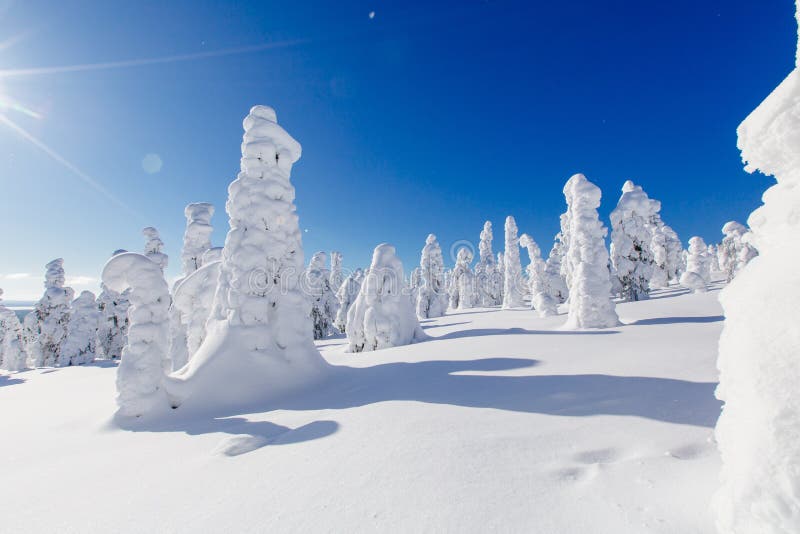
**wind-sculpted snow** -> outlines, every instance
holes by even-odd
[[[444,274],[444,261],[440,246],[434,234],[429,234],[421,253],[420,266],[421,284],[417,292],[416,305],[416,312],[419,318],[430,318],[439,317],[445,314],[448,303],[448,296],[445,289]]]
[[[569,179],[564,188],[565,197],[568,203],[569,236],[570,240],[567,255],[571,276],[569,313],[565,328],[569,329],[592,328],[606,328],[616,326],[619,322],[614,303],[611,299],[611,285],[608,268],[609,258],[604,239],[608,232],[599,219],[597,209],[600,205],[601,195],[600,189],[581,174],[576,174]]]
[[[349,310],[346,330],[350,352],[364,352],[405,345],[426,339],[418,320],[410,296],[406,290],[402,264],[396,255],[394,246],[382,243],[375,248],[369,271],[366,275],[357,298]]]
[[[122,416],[140,416],[166,403],[163,386],[164,362],[167,358],[169,346],[168,313],[170,302],[169,290],[160,265],[143,255],[135,253],[124,253],[112,257],[106,264],[102,273],[102,282],[110,289],[119,293],[130,289],[130,306],[128,313],[130,320],[126,345],[123,349],[117,375],[117,403]]]
[[[239,405],[287,391],[318,380],[325,374],[326,366],[313,343],[310,300],[299,285],[305,266],[298,219],[294,203],[295,190],[290,181],[291,165],[300,158],[301,147],[277,122],[275,111],[266,106],[254,106],[243,122],[244,131],[239,175],[229,186],[226,206],[230,227],[223,250],[217,287],[204,341],[187,365],[172,374],[167,383],[173,403],[181,405],[181,409],[204,408],[215,409],[223,405]]]
[[[188,276],[203,265],[203,254],[211,248],[211,236],[213,229],[211,222],[215,209],[212,204],[204,202],[187,204],[184,213],[187,221],[181,254],[182,267],[184,276]]]
[[[718,532],[748,534],[782,534],[800,532],[800,393],[800,373],[798,313],[800,298],[800,241],[800,102],[800,59],[796,68],[738,128],[738,145],[749,172],[760,171],[778,181],[763,194],[764,204],[749,215],[748,224],[752,230],[752,243],[759,253],[732,281],[720,296],[725,312],[725,324],[719,348],[720,383],[716,394],[725,404],[715,431],[723,462],[722,486],[715,497]]]

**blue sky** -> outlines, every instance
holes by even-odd
[[[724,221],[744,221],[772,180],[744,173],[736,146],[735,126],[793,69],[796,34],[793,0],[564,1],[340,2],[155,2],[0,0],[0,175],[0,199],[4,225],[0,277],[7,299],[38,297],[46,261],[61,256],[76,288],[92,287],[106,259],[114,249],[141,250],[143,225],[159,227],[171,258],[170,277],[179,274],[184,204],[208,200],[216,205],[214,244],[222,245],[227,228],[226,189],[238,170],[242,119],[254,103],[274,106],[281,124],[303,145],[303,156],[292,172],[307,258],[316,250],[342,250],[347,268],[367,264],[375,244],[393,242],[409,271],[430,231],[437,234],[446,251],[457,240],[475,241],[486,218],[495,224],[495,250],[501,248],[503,219],[513,213],[520,227],[549,251],[564,204],[561,188],[570,175],[581,171],[604,190],[601,214],[606,221],[625,179],[632,179],[663,204],[662,216],[686,242],[692,234],[716,243]],[[162,62],[68,70],[46,68],[174,57]],[[149,153],[162,162],[157,173],[142,164]],[[7,121],[27,131],[41,146],[20,135]]]

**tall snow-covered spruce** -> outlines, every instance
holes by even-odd
[[[708,251],[707,246],[702,238],[698,236],[694,236],[689,241],[686,269],[681,276],[680,281],[681,285],[697,292],[705,292],[710,279]]]
[[[359,293],[364,277],[363,269],[357,268],[354,272],[348,275],[341,284],[336,294],[339,302],[339,306],[334,325],[342,333],[346,333],[347,317],[350,308],[355,301]]]
[[[395,247],[389,244],[381,244],[375,248],[370,268],[363,282],[358,296],[348,312],[346,330],[350,352],[365,352],[410,344],[427,338],[420,325],[411,299],[406,287],[402,264],[396,255]]]
[[[243,122],[244,132],[242,146],[241,170],[228,189],[229,197],[226,205],[230,226],[223,249],[218,285],[203,344],[183,368],[170,375],[167,384],[174,402],[187,406],[202,406],[212,410],[224,406],[242,405],[270,397],[311,383],[323,377],[327,366],[314,345],[309,300],[300,287],[300,279],[305,267],[298,219],[294,203],[295,190],[290,181],[291,167],[301,156],[301,145],[278,124],[275,110],[266,106],[254,106]]]
[[[800,359],[798,355],[800,336],[798,305],[800,301],[800,241],[800,149],[800,5],[797,1],[798,51],[796,68],[738,128],[738,145],[748,172],[760,171],[778,181],[763,194],[764,204],[753,212],[748,219],[753,243],[760,255],[747,265],[722,292],[720,297],[725,313],[725,321],[719,347],[720,381],[716,394],[725,404],[716,428],[716,436],[722,459],[722,484],[714,500],[719,533],[780,534],[800,532],[800,397]]]
[[[188,204],[185,208],[184,213],[187,221],[183,239],[183,245],[181,256],[183,275],[188,276],[203,265],[203,254],[211,248],[211,236],[213,229],[211,222],[215,209],[212,204],[204,202]]]
[[[461,247],[457,253],[456,264],[452,272],[449,304],[452,309],[467,309],[475,306],[476,289],[475,286],[475,277],[470,266],[473,259],[473,253],[468,247]]]
[[[65,272],[63,268],[63,259],[59,258],[50,262],[46,265],[45,284],[45,292],[32,311],[24,319],[27,341],[26,348],[33,366],[54,366],[60,364],[61,349],[66,339],[70,313],[70,306],[74,293],[73,289],[65,286]]]
[[[112,290],[101,283],[102,290],[97,299],[97,304],[101,315],[98,330],[99,351],[108,359],[120,359],[122,349],[126,343],[129,320],[127,312],[129,307],[129,289],[121,293]],[[117,250],[111,255],[114,256],[126,252],[125,250]]]
[[[612,228],[611,239],[611,260],[621,285],[621,298],[627,301],[636,301],[648,298],[654,267],[654,260],[651,246],[653,223],[660,208],[660,202],[650,200],[641,187],[628,180],[623,186],[621,196],[616,207],[610,214]]]
[[[416,307],[417,315],[421,318],[433,318],[442,316],[446,311],[448,303],[448,297],[444,285],[444,261],[440,246],[434,234],[429,234],[421,253],[420,266],[422,281],[417,294]]]
[[[475,268],[477,296],[476,305],[486,307],[502,304],[502,276],[499,270],[492,248],[493,235],[492,224],[490,221],[485,221],[484,226],[480,234],[479,251],[479,260]]]
[[[305,273],[303,290],[310,297],[312,303],[311,312],[314,339],[323,339],[333,333],[335,319],[339,304],[334,291],[330,284],[330,271],[326,268],[327,254],[321,251],[314,254]]]
[[[82,291],[80,295],[72,302],[70,319],[68,324],[67,335],[59,357],[59,365],[80,365],[93,362],[98,352],[98,330],[100,323],[101,314],[96,302],[95,295],[89,291]]]
[[[124,253],[113,256],[106,264],[102,273],[103,284],[118,294],[130,289],[129,327],[126,345],[123,349],[117,374],[117,401],[120,415],[138,417],[167,404],[163,386],[164,362],[167,357],[169,345],[168,313],[170,302],[169,290],[160,265],[143,255],[135,253]]]
[[[557,314],[557,303],[551,289],[548,285],[548,280],[545,270],[545,263],[542,259],[540,249],[534,240],[527,234],[523,234],[520,238],[520,245],[526,249],[529,255],[530,263],[527,268],[528,274],[528,280],[531,296],[531,308],[537,311],[538,315],[542,317],[552,316]]]
[[[522,275],[522,270],[520,260],[518,230],[514,217],[508,216],[505,222],[505,238],[504,261],[505,276],[504,277],[503,308],[507,309],[509,308],[520,307],[524,305],[524,288],[525,282]]]
[[[330,271],[329,280],[330,286],[333,292],[336,293],[344,280],[342,269],[342,253],[337,251],[332,251],[330,254]]]
[[[142,233],[145,239],[144,255],[149,258],[159,266],[163,272],[168,267],[168,256],[163,252],[164,244],[160,237],[158,230],[153,227],[146,227],[142,229]]]
[[[24,370],[27,366],[27,354],[23,348],[22,331],[22,327],[14,311],[6,307],[2,303],[3,290],[0,288],[0,369],[13,372]]]
[[[616,326],[619,322],[614,303],[611,299],[611,286],[609,268],[609,257],[605,242],[607,231],[599,219],[597,209],[600,205],[601,191],[596,185],[590,182],[581,174],[575,174],[565,183],[564,192],[568,204],[569,238],[567,262],[570,266],[569,313],[565,328],[571,329],[592,328],[606,328]]]

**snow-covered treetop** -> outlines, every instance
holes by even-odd
[[[535,241],[527,234],[522,234],[519,239],[520,246],[526,248],[528,251],[531,261],[534,262],[536,258],[540,258],[541,252],[539,247]]]
[[[327,255],[323,250],[318,252],[314,253],[309,263],[308,269],[311,271],[325,271],[327,262]]]
[[[622,191],[623,192],[616,207],[612,212],[610,218],[615,225],[621,220],[630,216],[636,214],[648,219],[658,213],[661,209],[661,205],[660,201],[650,199],[640,186],[636,185],[628,179],[623,186]]]
[[[95,307],[96,297],[94,293],[87,290],[83,290],[74,300],[71,307],[78,309],[91,309]]]
[[[213,204],[205,202],[199,202],[197,203],[191,203],[186,206],[184,212],[187,220],[205,223],[205,224],[209,224],[215,211]]]
[[[142,254],[128,252],[116,255],[107,262],[102,272],[102,280],[105,286],[111,290],[121,293],[130,287],[137,287],[144,291],[163,291],[160,285],[164,285],[162,272],[157,264]],[[152,287],[158,280],[160,280],[159,287]]]
[[[146,240],[144,250],[144,254],[154,262],[160,266],[162,270],[166,268],[168,264],[168,256],[163,253],[164,242],[160,238],[158,230],[153,227],[146,227],[142,229],[142,233]]]
[[[480,234],[479,253],[480,263],[485,264],[490,264],[495,263],[495,259],[492,250],[493,233],[492,228],[492,224],[490,221],[486,221]]]
[[[257,105],[251,108],[250,112],[243,122],[245,132],[242,147],[242,165],[245,165],[247,157],[271,157],[276,160],[281,168],[286,164],[290,165],[296,162],[301,156],[301,145],[284,130],[277,122],[277,115],[271,107],[262,105]],[[280,161],[284,155],[289,159],[284,162]],[[246,168],[241,169],[246,172]]]
[[[63,268],[63,258],[57,258],[46,264],[45,282],[44,283],[45,288],[54,288],[52,287],[62,288],[65,283],[65,272]]]
[[[800,87],[800,45],[798,44],[797,66],[777,88],[741,123],[737,130],[738,138],[737,145],[741,152],[746,171],[751,173],[759,169],[764,174],[774,176],[779,183],[790,184],[800,184],[800,151],[796,149],[800,144]],[[800,0],[798,0],[796,9],[800,10]],[[798,40],[800,44],[800,30]],[[800,19],[800,14],[795,15]]]
[[[723,226],[722,231],[725,236],[738,236],[740,237],[747,233],[748,231],[747,227],[740,223],[736,221],[729,221]]]

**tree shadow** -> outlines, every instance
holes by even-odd
[[[0,374],[0,387],[8,386],[18,384],[24,383],[25,381],[24,379],[6,375],[4,374]]]
[[[471,324],[471,321],[465,321],[461,322],[457,322],[442,324],[421,324],[423,329],[448,327],[457,326],[468,324]]]
[[[715,316],[677,317],[665,317],[642,319],[626,324],[629,326],[654,325],[672,324],[691,323],[710,323],[724,321],[724,316],[720,315],[715,315]]]
[[[431,341],[437,340],[454,339],[469,337],[496,336],[497,335],[596,335],[605,335],[618,334],[619,330],[531,330],[520,328],[509,328],[505,329],[499,328],[486,328],[480,329],[462,330],[432,337]]]

